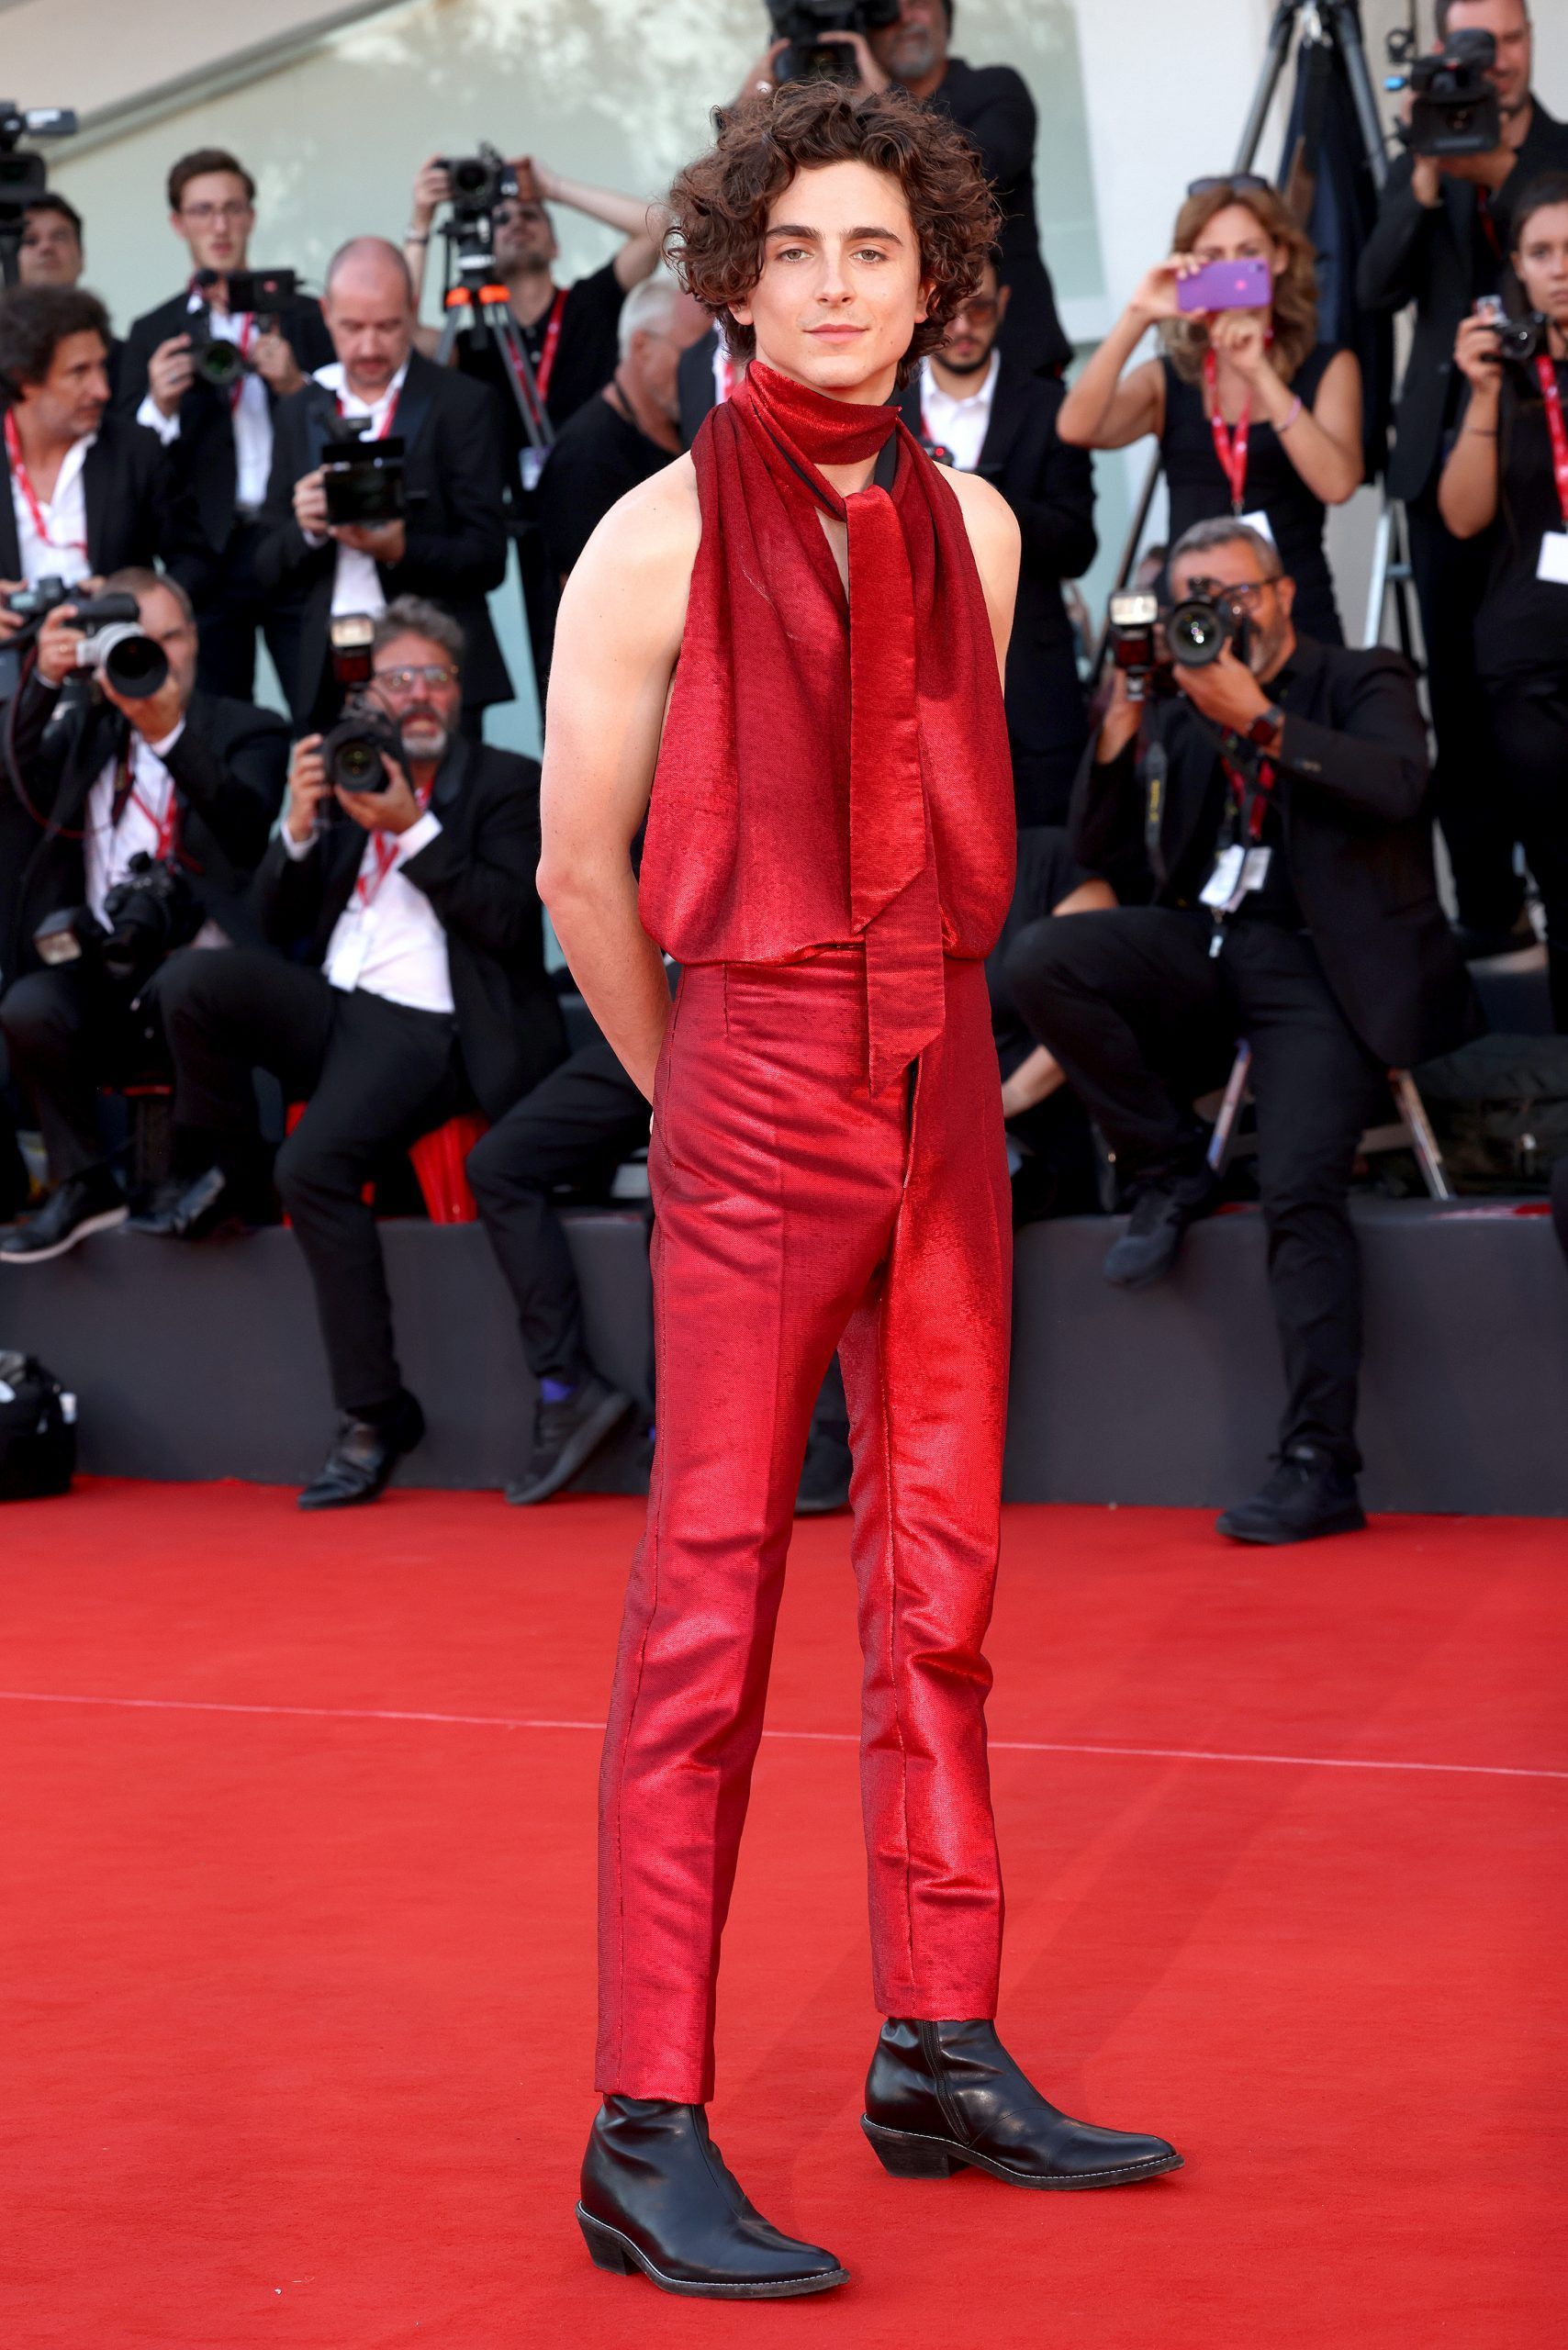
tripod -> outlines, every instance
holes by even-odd
[[[448,286],[443,298],[445,317],[436,355],[439,364],[448,364],[459,333],[469,333],[481,342],[488,337],[498,349],[524,433],[523,483],[526,489],[533,488],[554,435],[504,285],[495,280],[495,263],[488,222],[460,218],[443,224],[442,232],[448,241]],[[450,282],[455,267],[456,284]]]
[[[1278,0],[1258,82],[1231,169],[1238,173],[1251,171],[1295,40],[1299,35],[1298,59],[1309,92],[1305,136],[1284,178],[1294,181],[1310,168],[1309,149],[1332,73],[1340,71],[1350,92],[1366,166],[1374,186],[1381,192],[1389,173],[1384,140],[1356,0]],[[1401,650],[1413,658],[1416,642],[1411,612],[1411,573],[1404,510],[1385,491],[1377,526],[1364,633],[1368,644],[1380,642],[1392,597]],[[1124,549],[1115,587],[1125,588],[1136,569],[1159,481],[1159,459],[1153,459]],[[1094,674],[1103,666],[1108,638],[1103,639]]]

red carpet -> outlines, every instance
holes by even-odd
[[[1271,1556],[1233,1551],[1191,1513],[1012,1510],[995,1632],[994,1767],[1010,1902],[1003,2033],[1055,2098],[1097,2121],[1167,2132],[1189,2156],[1182,2175],[1139,2189],[1033,2199],[974,2174],[927,2185],[884,2178],[855,2127],[871,2037],[853,1734],[857,1669],[843,1523],[799,1533],[722,1989],[716,2136],[768,2213],[840,2252],[855,2281],[824,2300],[741,2309],[675,2300],[588,2267],[572,2217],[576,2166],[590,2114],[592,1833],[598,1739],[637,1504],[595,1500],[513,1514],[489,1497],[401,1494],[364,1515],[305,1520],[271,1490],[92,1484],[72,1500],[3,1512],[5,1960],[0,2040],[0,2345],[199,2350],[819,2344],[834,2349],[1313,2350],[1529,2350],[1564,2341],[1562,1954],[1568,1943],[1568,1528],[1550,1523],[1383,1520],[1373,1535]]]

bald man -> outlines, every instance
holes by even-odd
[[[493,391],[425,358],[413,345],[415,306],[406,263],[395,246],[378,238],[358,238],[340,248],[328,267],[322,308],[336,357],[278,407],[259,569],[269,589],[298,613],[297,656],[286,685],[297,728],[311,732],[331,723],[342,703],[330,656],[329,627],[335,615],[378,614],[398,596],[431,598],[456,616],[465,634],[464,727],[476,738],[483,707],[510,699],[513,689],[491,625],[485,597],[505,576],[505,458],[499,412]],[[405,451],[403,511],[391,520],[334,523],[330,520],[323,464],[329,443],[356,435],[364,441],[395,440]]]

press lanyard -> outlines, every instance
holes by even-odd
[[[1550,356],[1544,352],[1537,354],[1536,368],[1543,397],[1551,446],[1553,467],[1564,529],[1568,532],[1568,428],[1564,421],[1562,399],[1554,364]]]
[[[384,883],[399,859],[401,836],[375,831],[369,836],[375,868],[374,877],[368,877],[363,866],[355,886],[355,894],[362,907],[367,911],[374,903]],[[415,789],[415,797],[422,814],[428,808],[431,787],[428,784]]]
[[[1233,435],[1221,411],[1217,386],[1217,356],[1211,346],[1204,353],[1204,376],[1211,409],[1211,424],[1217,459],[1230,488],[1233,512],[1238,517],[1243,514],[1250,423],[1250,394],[1244,404]]]
[[[532,373],[538,411],[543,411],[545,406],[556,360],[563,317],[566,300],[566,288],[558,288],[555,294],[545,330],[539,361]],[[521,370],[518,368],[519,378],[526,398],[529,386]]]
[[[1227,760],[1222,762],[1237,810],[1249,840],[1254,846],[1260,842],[1265,816],[1276,778],[1276,768],[1266,759],[1260,762],[1256,779],[1247,777]]]
[[[4,421],[4,434],[13,478],[20,488],[36,534],[43,544],[57,553],[76,552],[88,558],[88,549],[85,540],[56,541],[51,534],[21,453],[18,430],[14,411],[7,408]]]
[[[173,855],[178,833],[179,814],[177,795],[171,777],[162,812],[157,812],[143,798],[135,781],[132,748],[128,743],[118,759],[110,835],[117,834],[128,803],[135,806],[153,829],[156,836],[152,855],[155,862],[164,862]]]
[[[379,428],[373,433],[360,435],[361,440],[380,441],[389,436],[400,396],[400,386],[398,391],[394,392]],[[341,393],[334,395],[337,412],[341,417],[349,414]]]

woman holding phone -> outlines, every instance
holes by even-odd
[[[1252,174],[1193,182],[1176,221],[1171,257],[1148,273],[1115,326],[1071,386],[1058,420],[1062,440],[1092,449],[1121,449],[1150,434],[1158,439],[1170,499],[1170,543],[1194,523],[1230,512],[1270,535],[1296,587],[1294,615],[1302,632],[1326,643],[1344,642],[1324,543],[1326,507],[1348,500],[1363,479],[1361,371],[1353,352],[1317,341],[1315,250],[1275,189]],[[1150,324],[1159,325],[1163,354],[1123,372]]]
[[[1558,1032],[1568,1033],[1568,173],[1551,173],[1534,181],[1512,213],[1510,260],[1527,328],[1513,356],[1504,357],[1505,320],[1483,306],[1460,327],[1454,357],[1471,389],[1439,486],[1439,507],[1448,529],[1462,540],[1493,531],[1488,578],[1475,629],[1476,657],[1496,760],[1494,789],[1506,796],[1546,915],[1553,1016]]]

